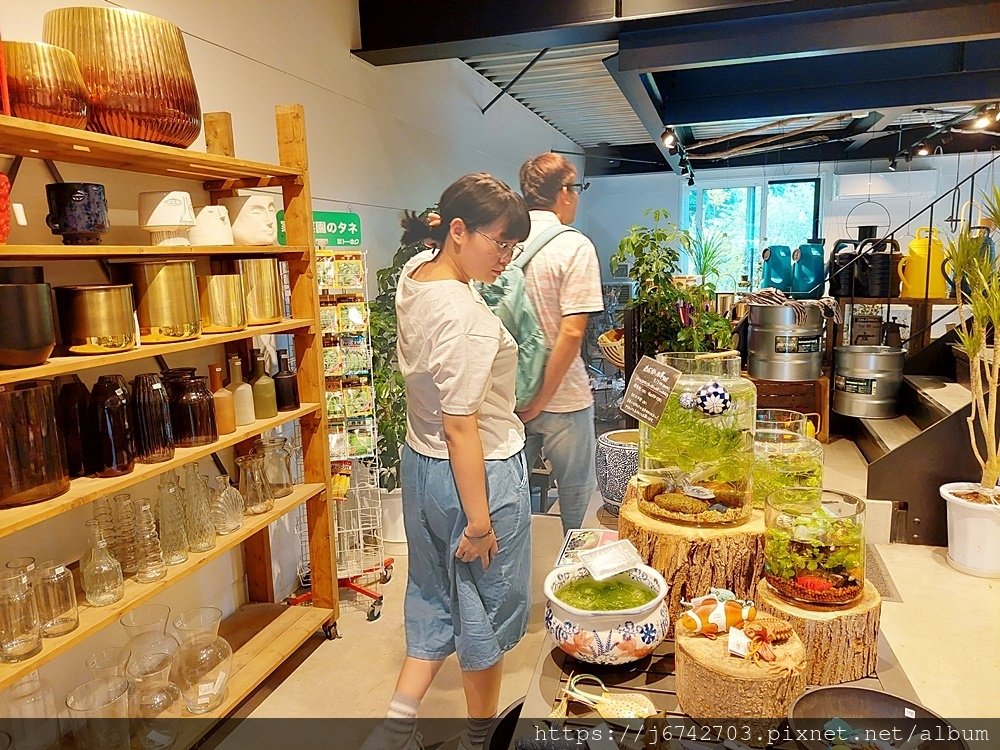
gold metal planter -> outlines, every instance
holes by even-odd
[[[198,276],[198,282],[203,333],[222,333],[242,330],[247,327],[246,303],[241,274],[221,274],[209,276]]]
[[[88,97],[82,75],[75,56],[68,50],[53,45],[37,42],[3,41],[3,50],[7,72],[11,109],[14,116],[35,121],[75,128],[85,128],[88,120]]]
[[[282,300],[277,258],[238,259],[238,268],[242,278],[245,296],[248,322],[250,326],[276,323],[282,321]]]
[[[194,260],[171,260],[128,263],[128,273],[134,287],[141,343],[167,343],[193,339],[201,336],[202,326]]]
[[[62,286],[55,290],[63,345],[71,354],[103,354],[131,350],[137,343],[131,284]]]

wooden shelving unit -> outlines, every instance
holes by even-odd
[[[234,158],[231,119],[227,113],[205,114],[207,154],[0,116],[0,153],[200,181],[215,201],[243,187],[280,187],[283,198],[287,247],[195,247],[0,245],[0,260],[95,259],[152,256],[277,256],[288,263],[293,319],[229,334],[207,335],[189,342],[143,346],[118,354],[53,358],[42,366],[0,372],[0,385],[113,366],[125,362],[225,344],[230,346],[259,335],[285,333],[293,335],[302,408],[258,421],[205,446],[177,450],[172,460],[158,464],[137,464],[134,472],[118,478],[77,478],[62,496],[28,506],[0,509],[0,537],[16,533],[108,494],[122,490],[230,445],[245,453],[248,441],[265,431],[295,419],[300,419],[305,479],[288,497],[276,499],[273,511],[247,518],[241,530],[218,538],[215,549],[190,556],[186,563],[168,568],[166,578],[149,585],[127,580],[124,599],[108,607],[90,607],[80,595],[80,627],[62,637],[44,640],[42,652],[25,662],[0,665],[0,690],[73,647],[222,554],[242,545],[249,603],[223,623],[222,633],[234,643],[235,656],[227,700],[216,712],[201,718],[216,720],[227,713],[320,627],[328,632],[339,613],[332,510],[328,503],[330,473],[326,421],[323,406],[322,343],[316,275],[311,201],[303,107],[297,105],[275,107],[279,164],[273,165]],[[313,607],[289,607],[275,604],[268,525],[304,502],[308,518]],[[210,728],[212,721],[196,721],[180,707],[186,734],[177,747],[188,747]]]
[[[890,306],[911,307],[910,327],[906,334],[911,335],[915,332],[920,331],[919,337],[911,341],[907,349],[907,356],[911,357],[931,343],[931,332],[930,328],[933,318],[933,307],[956,306],[955,298],[915,298],[893,297],[887,301]],[[848,305],[878,305],[885,306],[887,302],[885,297],[872,298],[868,297],[840,297],[837,302],[840,306],[842,320],[844,310]],[[832,357],[832,352],[834,337],[828,335],[828,357]]]

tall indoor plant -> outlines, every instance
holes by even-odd
[[[728,348],[731,338],[731,326],[728,320],[714,311],[714,286],[703,278],[701,283],[686,287],[675,285],[673,277],[680,269],[681,252],[690,250],[696,246],[696,238],[689,232],[668,221],[669,213],[662,209],[647,209],[644,213],[654,221],[651,227],[634,225],[620,242],[618,250],[611,258],[611,268],[623,263],[628,264],[630,277],[638,284],[636,294],[629,304],[629,308],[641,308],[639,336],[641,354],[653,355],[663,351],[711,351]],[[705,265],[705,270],[711,271],[714,266]]]
[[[967,421],[972,451],[982,470],[979,483],[956,482],[943,485],[939,490],[948,505],[948,561],[962,572],[985,577],[1000,577],[1000,497],[997,486],[1000,475],[1000,444],[998,391],[1000,387],[1000,347],[988,344],[1000,327],[1000,275],[983,239],[963,230],[948,246],[948,255],[955,277],[955,293],[959,319],[958,336],[970,362],[971,413]],[[984,201],[984,213],[996,226],[1000,225],[1000,188],[995,187]]]

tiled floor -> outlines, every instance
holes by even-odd
[[[878,548],[905,603],[884,603],[881,624],[905,673],[925,705],[946,716],[990,716],[996,713],[996,692],[981,688],[994,684],[1000,660],[1000,582],[968,577],[947,567],[942,549],[882,544]],[[314,639],[304,649],[283,682],[277,675],[259,691],[253,704],[247,707],[253,717],[284,717],[383,716],[405,651],[402,630],[402,595],[406,578],[406,557],[397,553],[393,580],[383,588],[385,603],[379,621],[366,622],[367,603],[345,602],[339,627],[342,638],[331,642]],[[528,635],[506,658],[506,671],[500,703],[502,708],[524,694],[540,650],[547,640],[542,625],[544,603],[540,596],[542,580],[550,568],[562,538],[558,517],[533,517],[533,604]],[[864,496],[864,463],[852,442],[841,439],[826,448],[826,485]],[[450,658],[424,702],[422,713],[427,716],[464,716],[464,700],[456,661]],[[963,643],[976,650],[975,658],[956,656]],[[598,496],[591,505],[591,525],[597,524]]]

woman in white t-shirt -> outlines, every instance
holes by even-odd
[[[521,639],[527,626],[530,567],[530,508],[523,425],[514,413],[517,344],[471,285],[471,281],[495,282],[527,235],[531,224],[523,199],[504,183],[486,174],[470,174],[446,188],[429,222],[408,212],[402,221],[404,245],[422,241],[435,249],[419,253],[403,267],[395,299],[398,322],[398,361],[406,382],[407,434],[401,466],[404,518],[408,547],[408,578],[405,602],[406,658],[399,677],[386,726],[401,747],[412,741],[416,709],[446,657],[457,651],[470,719],[461,747],[479,748],[498,706],[503,654]]]

